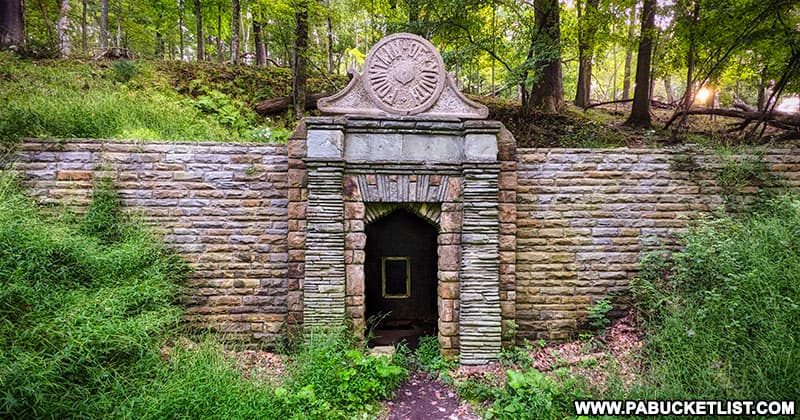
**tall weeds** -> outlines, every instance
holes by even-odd
[[[660,398],[727,399],[795,399],[800,393],[800,265],[800,201],[797,197],[785,196],[766,202],[748,216],[720,218],[706,221],[687,235],[685,250],[670,256],[652,256],[647,259],[640,278],[633,283],[632,287],[648,320],[649,362],[654,386],[644,391]]]

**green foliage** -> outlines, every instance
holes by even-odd
[[[649,363],[653,370],[651,381],[654,386],[643,391],[644,396],[662,398],[729,399],[794,399],[800,392],[800,326],[796,321],[800,316],[800,218],[800,202],[796,197],[785,196],[765,202],[754,214],[724,217],[704,221],[685,238],[685,249],[667,258],[661,253],[643,260],[644,269],[640,278],[632,284],[632,290],[648,316]]]
[[[264,418],[324,418],[330,415],[331,406],[316,396],[310,386],[290,392],[283,388],[274,388],[266,384],[244,379],[231,361],[223,356],[222,348],[218,341],[207,336],[199,345],[186,341],[180,342],[167,353],[168,360],[157,369],[154,380],[146,384],[126,404],[118,406],[112,417],[159,419],[188,418],[226,418],[241,419]]]
[[[278,127],[279,128],[272,128],[268,126],[262,126],[251,131],[250,135],[254,141],[269,143],[286,143],[288,140],[291,133],[287,129]]]
[[[187,106],[185,98],[168,85],[149,63],[143,62],[123,64],[116,62],[111,65],[62,61],[41,63],[18,59],[8,53],[0,53],[0,80],[4,80],[0,95],[0,140],[4,143],[14,142],[22,137],[105,138],[156,140],[239,141],[249,138],[249,131],[256,123],[252,113],[243,112],[241,103],[228,99],[209,98],[209,114],[194,106]]]
[[[180,310],[174,305],[179,289],[177,282],[185,277],[186,267],[177,257],[164,251],[151,237],[137,229],[126,229],[114,244],[106,244],[66,220],[43,216],[17,188],[8,173],[0,176],[0,350],[0,390],[0,416],[23,417],[72,417],[77,416],[100,417],[113,411],[139,383],[146,381],[150,371],[160,363],[159,349],[166,339],[166,333],[178,327]]]
[[[135,64],[127,60],[121,60],[115,61],[112,65],[113,71],[114,69],[113,78],[114,80],[120,83],[127,83],[135,77],[138,73],[138,66]]]
[[[389,397],[393,391],[407,375],[407,370],[385,356],[377,356],[366,355],[360,346],[344,328],[337,329],[325,329],[309,332],[297,351],[294,361],[290,368],[291,376],[286,385],[286,390],[296,392],[302,389],[307,389],[313,392],[316,397],[347,413],[353,413],[374,408],[371,404],[377,400]]]
[[[193,101],[193,103],[199,110],[210,116],[219,124],[241,134],[250,127],[255,119],[255,114],[243,104],[233,99],[227,95],[217,90],[211,89]]]
[[[446,371],[455,366],[454,362],[446,360],[442,354],[437,336],[426,336],[420,338],[418,347],[414,353],[417,365],[422,370],[429,373],[438,373]]]
[[[289,376],[280,388],[245,378],[224,354],[218,339],[208,335],[197,344],[180,336],[179,282],[186,277],[187,267],[176,255],[166,252],[150,235],[116,216],[116,199],[108,179],[98,183],[91,209],[83,220],[62,216],[46,216],[19,190],[12,176],[0,175],[0,417],[179,418],[344,418],[358,412],[375,410],[375,401],[389,397],[408,372],[401,365],[408,355],[393,358],[366,356],[362,345],[343,329],[313,332],[301,343],[288,368]]]
[[[82,232],[98,238],[106,243],[115,242],[123,232],[123,228],[118,210],[118,199],[111,178],[101,178],[94,187],[92,202],[84,218],[81,228]]]
[[[733,149],[727,148],[718,152],[723,165],[716,172],[715,180],[720,188],[728,210],[737,210],[742,204],[746,204],[745,197],[741,197],[742,189],[749,187],[761,188],[769,185],[771,178],[766,164],[763,159],[764,150]]]
[[[609,326],[611,322],[607,315],[613,308],[612,302],[612,297],[606,297],[595,302],[595,304],[587,308],[589,312],[587,317],[591,326],[598,331],[602,330]]]
[[[493,398],[493,402],[489,408],[486,417],[492,419],[513,419],[526,418],[535,412],[537,418],[548,419],[559,419],[567,417],[572,414],[573,407],[572,402],[577,399],[584,399],[589,398],[582,383],[579,379],[570,377],[569,370],[560,370],[556,372],[559,380],[555,380],[533,368],[523,371],[507,370],[507,384],[504,388],[496,389]]]

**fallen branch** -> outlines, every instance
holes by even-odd
[[[769,125],[778,128],[785,129],[800,128],[800,115],[790,114],[774,111],[765,114],[760,112],[744,111],[738,109],[716,108],[696,108],[694,109],[677,111],[667,122],[664,128],[669,128],[672,123],[680,117],[686,115],[713,115],[741,119],[746,120],[739,125],[743,128],[747,126],[746,121],[748,125],[750,121],[762,119]]]
[[[282,97],[270,99],[259,102],[254,106],[254,110],[261,115],[268,115],[286,112],[292,104],[292,96],[285,96],[287,97]],[[330,96],[330,93],[320,93],[316,94],[311,94],[306,96],[305,110],[311,110],[316,109],[318,100],[323,97]]]
[[[583,108],[584,111],[593,108],[605,105],[628,103],[633,102],[633,99],[626,99],[624,100],[618,100],[602,102],[590,104]],[[651,106],[657,108],[666,109],[670,109],[674,108],[674,104],[651,99]]]

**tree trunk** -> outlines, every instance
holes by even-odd
[[[306,99],[306,66],[308,42],[308,7],[307,0],[302,0],[297,3],[295,14],[295,40],[292,69],[293,73],[293,92],[292,90],[295,118],[299,119],[303,118],[304,114]]]
[[[673,89],[671,84],[671,80],[669,75],[665,75],[663,80],[665,89],[667,95],[667,99],[669,103],[674,103],[675,99]]]
[[[82,53],[86,54],[88,49],[87,28],[87,0],[82,0],[82,4],[81,27],[81,45]]]
[[[165,50],[164,47],[164,42],[163,37],[160,30],[162,18],[163,18],[163,11],[159,8],[158,14],[157,27],[155,33],[155,49],[154,53],[157,59],[163,59]]]
[[[762,69],[760,82],[758,87],[757,106],[758,111],[764,111],[766,107],[766,103],[768,83],[767,70],[766,64]]]
[[[59,6],[58,19],[56,25],[56,31],[59,45],[60,55],[63,56],[69,56],[71,51],[71,42],[68,31],[69,29],[69,12],[70,4],[69,0],[59,0]]]
[[[682,109],[690,109],[693,102],[694,96],[693,76],[695,67],[695,43],[694,28],[699,18],[700,6],[699,1],[695,1],[689,28],[688,42],[687,65],[686,86],[681,105]]]
[[[655,22],[655,18],[656,0],[643,0],[642,16],[641,23],[641,35],[639,45],[635,81],[634,96],[631,113],[625,124],[631,126],[649,128],[652,126],[649,110],[650,110],[650,68]]]
[[[221,34],[222,18],[222,3],[220,2],[218,3],[217,28],[217,38],[216,42],[217,56],[217,63],[223,63],[222,40]]]
[[[259,20],[254,17],[253,22],[253,33],[255,46],[256,64],[258,66],[266,66],[267,61],[266,50],[264,40],[262,36],[263,27],[263,23]]]
[[[118,0],[117,4],[118,4],[117,16],[116,17],[117,24],[116,43],[116,47],[119,48],[121,47],[121,36],[122,30],[121,26],[122,18],[122,4],[121,0]]]
[[[535,21],[540,33],[553,50],[557,51],[556,58],[544,66],[541,78],[532,89],[530,100],[533,107],[549,113],[556,113],[564,106],[564,97],[560,56],[560,21],[558,0],[535,0]]]
[[[18,0],[5,0],[0,2],[0,50],[14,49],[17,50],[24,45],[24,20],[23,16],[24,10],[22,1]]]
[[[576,106],[584,107],[590,103],[591,95],[592,60],[594,45],[594,39],[597,29],[597,9],[599,4],[599,0],[587,0],[585,6],[582,16],[579,16],[579,30],[578,34],[579,40],[579,65],[576,95],[574,102]]]
[[[183,28],[184,16],[185,0],[179,0],[179,50],[180,60],[183,60],[184,56],[184,32]]]
[[[293,99],[290,95],[285,97],[273,98],[259,102],[254,106],[254,110],[261,115],[271,115],[285,112],[293,105]],[[330,96],[334,93],[320,93],[316,94],[307,94],[305,104],[305,110],[312,110],[317,108],[317,101],[324,97]]]
[[[108,0],[101,0],[101,4],[100,41],[100,46],[103,53],[108,49],[109,38],[108,23],[109,8],[108,4]]]
[[[239,0],[232,0],[231,39],[231,65],[239,65],[239,52],[240,22],[241,11],[240,10],[240,4]]]
[[[626,53],[624,70],[623,81],[622,100],[630,99],[631,73],[632,60],[633,56],[633,44],[629,42],[629,43],[626,47]],[[635,33],[635,28],[636,8],[632,6],[630,14],[630,22],[628,28],[628,40],[632,40]]]
[[[327,31],[327,43],[328,65],[328,73],[333,75],[334,71],[334,61],[333,38],[332,19],[329,12],[327,19],[327,23],[326,21]]]
[[[202,16],[201,0],[194,0],[194,8],[196,20],[197,46],[197,61],[203,61],[205,57],[205,51]]]

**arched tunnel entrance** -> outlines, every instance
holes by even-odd
[[[365,267],[365,293],[366,317],[374,322],[372,345],[390,345],[405,340],[411,348],[417,347],[420,336],[435,334],[438,319],[437,300],[437,229],[421,218],[402,209],[398,209],[366,226]]]

